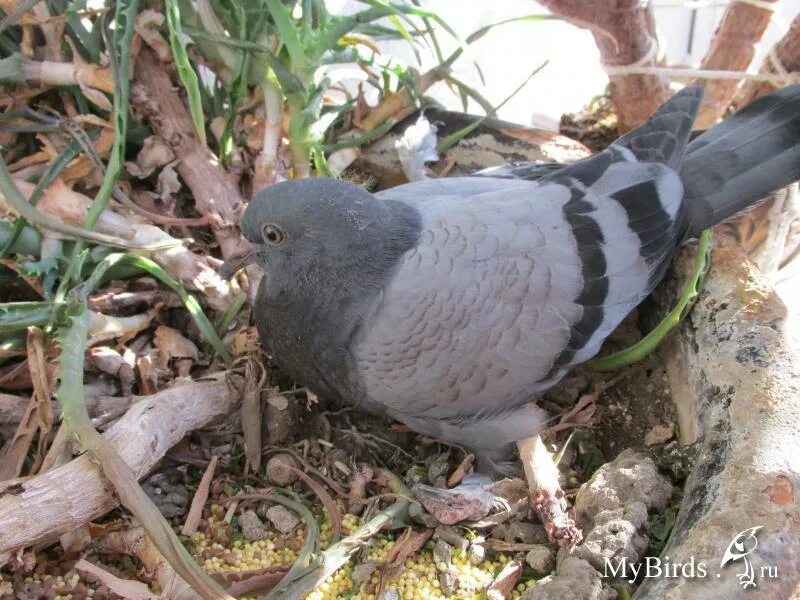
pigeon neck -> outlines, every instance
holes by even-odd
[[[268,274],[262,279],[256,303],[256,323],[262,340],[266,340],[274,357],[294,379],[324,397],[361,402],[365,401],[356,371],[353,350],[365,321],[374,310],[380,296],[408,250],[415,246],[421,230],[421,218],[416,209],[401,202],[390,200],[381,202],[389,213],[371,223],[367,242],[356,247],[349,247],[346,256],[338,256],[336,261],[321,262],[301,266],[286,264],[291,276],[281,278],[289,284],[271,288]]]

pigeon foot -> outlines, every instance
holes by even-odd
[[[535,492],[531,489],[531,505],[534,511],[544,525],[549,540],[557,545],[567,547],[574,547],[582,541],[582,533],[568,512],[569,507],[562,490],[558,490],[555,496],[549,491],[540,489]]]
[[[545,447],[540,435],[521,440],[517,443],[529,488],[531,506],[544,525],[550,541],[561,546],[576,546],[582,539],[582,533],[568,512],[569,506],[558,482],[558,471],[552,456]]]

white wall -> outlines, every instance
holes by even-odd
[[[522,91],[500,110],[499,117],[523,124],[531,123],[535,114],[544,115],[535,119],[537,125],[556,124],[561,113],[578,111],[594,96],[602,93],[607,83],[592,36],[589,32],[562,21],[545,21],[512,23],[497,27],[471,46],[471,57],[461,57],[455,68],[456,75],[477,89],[495,105],[500,103],[539,65],[547,59],[550,63]],[[656,19],[662,43],[670,63],[697,63],[703,56],[724,9],[724,2],[707,2],[708,7],[689,9],[676,0],[654,0]],[[547,13],[539,4],[530,0],[424,0],[423,8],[437,12],[463,37],[487,24],[523,15]],[[764,46],[767,50],[782,35],[784,28],[800,10],[800,0],[784,0],[765,38]],[[413,64],[416,60],[404,41],[383,44],[387,54]],[[460,109],[460,100],[440,84],[430,94],[449,108]],[[328,0],[333,12],[350,12],[365,6],[352,0]],[[439,37],[446,54],[458,46],[448,33],[441,32]],[[422,49],[423,70],[435,64],[432,54]],[[482,85],[470,58],[482,67],[487,84]],[[692,53],[688,53],[688,43],[693,31]],[[480,108],[472,104],[469,110],[481,114]],[[693,30],[691,26],[693,9],[696,15]],[[762,50],[755,64],[760,64]]]

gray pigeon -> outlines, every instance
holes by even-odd
[[[248,205],[240,225],[253,250],[235,268],[252,259],[265,271],[253,313],[262,340],[293,377],[320,395],[351,402],[371,412],[387,415],[426,435],[462,444],[477,454],[480,470],[491,472],[513,443],[530,437],[538,442],[526,452],[531,461],[542,449],[538,439],[548,415],[530,401],[560,380],[570,368],[595,356],[606,338],[661,280],[678,246],[707,228],[751,206],[772,191],[800,178],[800,84],[767,95],[690,142],[692,127],[703,92],[689,87],[676,94],[649,120],[596,155],[562,168],[509,167],[471,177],[424,180],[372,194],[352,184],[326,178],[286,181],[261,190]],[[546,496],[560,493],[556,486],[539,492],[539,512],[547,518]]]

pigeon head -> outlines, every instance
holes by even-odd
[[[383,259],[395,261],[398,257],[398,244],[404,252],[410,245],[418,227],[409,227],[407,215],[400,215],[393,203],[382,202],[361,187],[332,178],[310,178],[282,182],[263,189],[250,201],[241,221],[242,234],[253,246],[250,256],[266,273],[268,281],[264,292],[271,295],[290,285],[304,284],[325,285],[332,280],[349,281],[370,287],[372,269],[385,267]],[[358,275],[358,281],[352,281]]]
[[[257,248],[257,257],[262,264],[268,264],[286,255],[296,260],[339,260],[337,249],[342,248],[347,240],[359,241],[363,232],[375,218],[380,204],[370,193],[355,185],[333,179],[323,178],[286,181],[270,186],[258,192],[248,205],[241,222],[242,233],[247,240]]]

